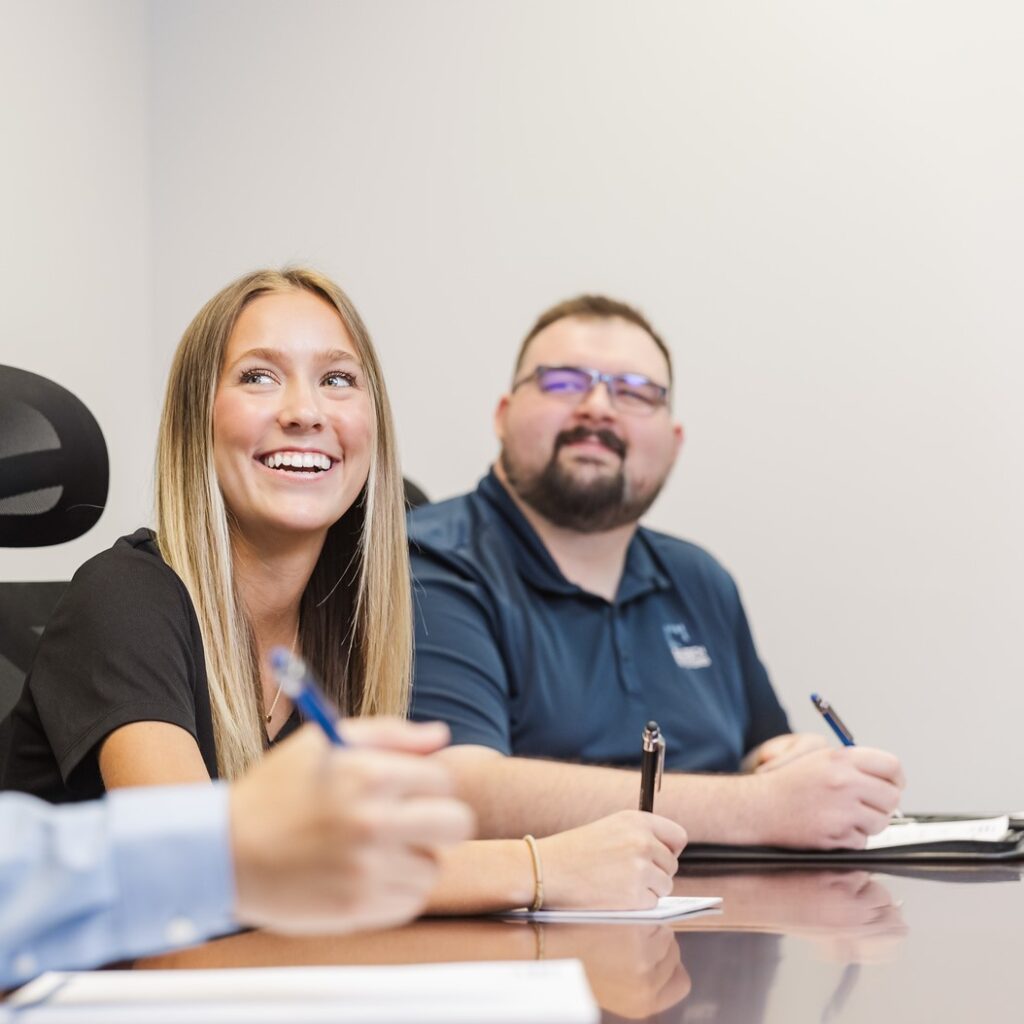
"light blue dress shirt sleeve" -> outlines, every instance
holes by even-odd
[[[46,970],[83,968],[186,945],[238,928],[233,916],[234,880],[229,838],[228,788],[223,782],[190,786],[137,788],[115,791],[102,800],[74,805],[53,806],[19,793],[0,794],[0,989],[12,987]]]

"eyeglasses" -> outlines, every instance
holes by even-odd
[[[611,404],[617,411],[634,415],[649,415],[666,404],[669,389],[652,381],[645,376],[632,373],[610,374],[587,368],[577,367],[551,367],[542,365],[537,367],[528,375],[513,384],[512,391],[531,381],[535,382],[542,393],[574,403],[580,402],[599,382],[606,385]]]

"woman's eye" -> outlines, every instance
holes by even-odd
[[[242,372],[240,376],[240,382],[243,384],[264,384],[273,382],[273,376],[268,370],[262,369],[250,369]]]
[[[356,387],[356,379],[353,374],[341,371],[334,371],[324,376],[321,383],[331,387],[340,388]]]

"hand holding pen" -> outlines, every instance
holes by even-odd
[[[856,745],[852,734],[833,707],[829,702],[816,693],[812,693],[810,698],[815,707],[845,747],[852,747]],[[900,808],[896,808],[892,813],[893,819],[906,820]]]
[[[432,752],[448,738],[444,727],[423,727],[404,722],[370,719],[345,726],[351,746],[339,751],[335,712],[320,694],[314,707],[305,696],[315,686],[301,661],[292,664],[288,651],[274,657],[276,672],[298,707],[306,707],[319,728],[307,726],[279,744],[230,787],[232,849],[235,859],[236,914],[249,925],[306,933],[392,927],[422,912],[440,877],[439,852],[472,836],[474,817],[466,805],[454,797],[452,775],[438,759],[410,754]],[[330,747],[321,733],[331,736]]]

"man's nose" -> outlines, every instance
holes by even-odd
[[[577,406],[577,411],[580,415],[591,418],[606,419],[613,419],[617,416],[607,383],[599,380],[585,395]]]

